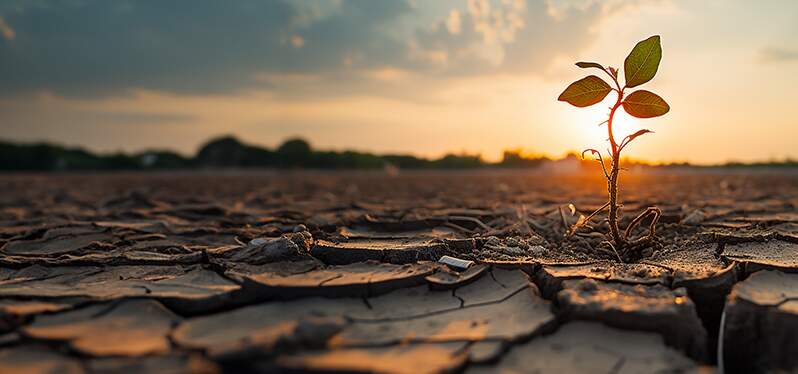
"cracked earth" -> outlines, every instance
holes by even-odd
[[[564,237],[566,228],[605,202],[606,187],[595,177],[494,172],[417,172],[393,177],[375,173],[207,173],[179,174],[9,175],[0,179],[0,373],[155,372],[186,373],[246,372],[515,373],[790,372],[798,367],[798,174],[700,172],[629,174],[623,178],[624,224],[640,209],[656,204],[664,211],[658,227],[664,246],[645,250],[643,260],[622,264],[596,250],[607,224],[598,219],[574,236]],[[474,263],[468,268],[450,267],[438,261],[445,255]]]

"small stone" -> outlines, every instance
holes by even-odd
[[[462,286],[476,280],[488,271],[488,267],[485,265],[477,265],[471,266],[466,270],[461,272],[450,270],[443,268],[425,278],[429,284],[430,288],[435,290],[450,289]]]
[[[465,270],[469,268],[475,264],[475,261],[465,260],[449,256],[444,256],[440,258],[439,262],[445,264],[450,267],[461,270]]]
[[[230,255],[224,257],[228,258],[233,261],[238,261],[254,263],[267,263],[298,256],[300,253],[298,246],[292,241],[285,236],[277,238],[256,238],[250,241],[247,246],[243,247],[238,250],[228,250],[222,253]]]

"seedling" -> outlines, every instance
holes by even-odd
[[[617,99],[609,109],[608,119],[598,125],[607,125],[610,162],[610,168],[608,172],[601,153],[595,149],[587,149],[582,152],[582,158],[589,152],[596,157],[608,182],[608,202],[586,217],[582,216],[568,231],[568,235],[572,235],[581,227],[585,226],[593,217],[609,208],[607,219],[609,226],[608,240],[602,242],[601,248],[616,257],[621,261],[633,261],[641,257],[641,251],[647,247],[660,245],[656,234],[655,227],[661,214],[660,208],[650,206],[633,219],[622,234],[618,226],[620,202],[618,198],[620,164],[621,154],[625,147],[639,137],[652,131],[643,129],[623,138],[620,143],[616,141],[613,131],[613,120],[617,110],[621,107],[629,114],[638,118],[650,118],[664,115],[670,110],[669,105],[658,95],[646,90],[638,89],[627,95],[625,90],[639,86],[651,80],[656,74],[662,55],[660,36],[653,36],[638,43],[624,60],[624,73],[625,83],[622,87],[618,78],[618,69],[593,62],[577,62],[576,66],[587,69],[594,68],[601,70],[608,75],[614,87],[594,74],[570,84],[557,100],[567,102],[577,107],[586,107],[599,103],[612,91],[617,92]],[[650,216],[649,233],[637,238],[631,237],[635,227]]]

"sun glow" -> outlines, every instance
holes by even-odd
[[[616,111],[613,122],[613,132],[616,140],[619,144],[623,138],[641,129],[643,124],[635,118],[629,115],[621,109]],[[606,132],[606,128],[602,125],[602,129]]]
[[[574,144],[582,149],[592,148],[606,152],[609,146],[607,128],[607,124],[598,125],[601,121],[606,120],[609,111],[608,107],[614,103],[615,97],[613,92],[604,102],[589,108],[582,108],[578,111],[572,111],[569,113],[563,113],[566,122],[574,124],[569,126],[571,129],[575,130],[569,138],[575,140]],[[616,142],[620,143],[626,136],[646,127],[646,123],[629,115],[621,107],[616,111],[613,122],[613,132]],[[636,142],[634,148],[638,149],[645,147],[644,142]],[[635,150],[629,155],[634,157]]]

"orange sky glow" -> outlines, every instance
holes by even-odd
[[[798,83],[798,3],[791,1],[569,1],[543,0],[422,2],[410,0],[402,10],[368,9],[383,16],[391,11],[402,12],[387,22],[370,22],[359,17],[352,30],[330,39],[337,18],[354,17],[356,10],[346,1],[298,2],[289,5],[296,7],[294,23],[274,25],[274,51],[261,51],[262,57],[235,51],[202,54],[173,72],[156,70],[173,59],[146,68],[138,75],[115,82],[113,67],[126,72],[137,65],[115,65],[114,51],[99,41],[73,53],[95,54],[108,62],[90,69],[77,65],[67,72],[58,64],[39,63],[36,70],[25,70],[47,41],[34,23],[45,11],[17,7],[0,8],[0,59],[4,74],[46,74],[40,79],[6,78],[8,88],[0,92],[1,139],[26,142],[47,141],[107,151],[167,148],[190,154],[211,137],[233,134],[245,142],[273,147],[289,137],[301,136],[318,149],[351,149],[381,153],[407,153],[435,157],[451,152],[480,153],[486,160],[499,160],[504,149],[523,149],[533,153],[559,156],[570,150],[606,147],[606,127],[598,127],[615,98],[613,92],[601,104],[580,110],[555,99],[568,84],[590,73],[572,65],[577,61],[595,61],[618,67],[636,42],[656,33],[662,36],[663,58],[657,76],[643,87],[659,93],[672,106],[669,114],[655,119],[635,119],[622,112],[616,118],[616,138],[645,127],[654,131],[628,148],[625,156],[656,162],[687,161],[700,164],[798,158],[798,126],[793,93]],[[144,24],[135,37],[151,38],[138,53],[164,55],[148,48],[154,43],[184,41],[169,34],[162,36]],[[379,37],[389,38],[400,50],[374,49]],[[263,35],[250,48],[262,48],[270,39]],[[80,80],[68,81],[66,74],[84,74]],[[137,12],[134,1],[127,12]],[[97,75],[107,66],[107,75]]]

